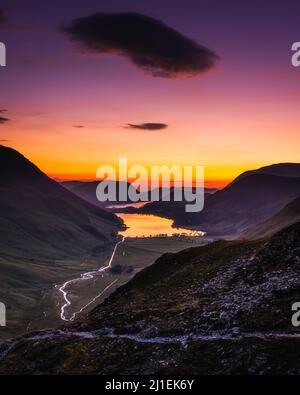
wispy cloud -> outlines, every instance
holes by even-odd
[[[72,127],[79,129],[85,128],[85,126],[83,125],[75,125]]]
[[[137,66],[147,73],[155,77],[174,78],[184,76],[195,76],[208,70],[213,66],[218,57],[213,51],[201,45],[160,21],[144,15],[136,13],[119,13],[113,14],[101,13],[97,13],[90,16],[77,19],[60,29],[74,41],[79,43],[86,50],[98,53],[113,53],[127,57]]]
[[[167,129],[168,125],[164,123],[150,123],[134,124],[128,123],[130,124],[127,124],[126,128],[137,129],[152,131]]]
[[[11,120],[5,117],[0,117],[0,124],[3,124],[10,121]]]

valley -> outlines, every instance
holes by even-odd
[[[89,390],[85,381],[72,375],[97,375],[97,390],[107,381],[109,390],[127,389],[137,392],[179,389],[189,390],[189,380],[178,380],[172,375],[300,375],[300,192],[299,73],[289,61],[299,35],[300,1],[178,1],[96,0],[55,2],[0,0],[0,377],[23,376],[69,376],[79,392]],[[195,377],[193,389],[203,389],[202,377]],[[5,62],[2,42],[7,46],[7,67],[1,67]],[[129,378],[125,375],[156,375],[149,378]],[[40,393],[44,386],[34,385]]]
[[[300,346],[299,335],[291,326],[291,306],[299,297],[299,188],[298,165],[269,166],[239,177],[223,190],[206,192],[206,207],[203,213],[193,214],[192,221],[179,226],[177,216],[182,214],[182,203],[161,201],[140,205],[104,209],[89,202],[96,184],[89,185],[87,195],[84,199],[49,178],[18,152],[0,146],[0,163],[6,170],[0,177],[1,198],[0,203],[0,269],[1,281],[0,298],[7,306],[7,327],[0,327],[0,373],[47,373],[71,373],[90,374],[118,373],[122,374],[153,373],[238,373],[257,374],[300,371],[294,352],[284,362],[275,360],[277,352],[288,353]],[[246,364],[238,355],[248,355]],[[31,372],[32,360],[35,367]],[[142,367],[138,362],[144,360]]]
[[[299,299],[299,223],[279,232],[267,241],[217,241],[201,247],[191,248],[172,254],[164,254],[152,265],[137,273],[135,277],[112,293],[104,302],[70,325],[62,326],[58,329],[34,332],[6,343],[0,349],[0,373],[51,374],[298,374],[300,367],[299,362],[300,336],[291,326],[290,308],[294,300]],[[284,354],[284,359],[277,357]]]
[[[174,237],[157,237],[125,237],[117,245],[110,258],[107,259],[103,266],[92,272],[81,273],[79,278],[69,280],[61,286],[56,286],[51,297],[55,305],[60,307],[60,318],[64,321],[73,321],[77,318],[88,313],[93,307],[102,302],[119,287],[125,284],[139,272],[153,263],[159,257],[165,253],[173,253],[192,246],[201,246],[211,241],[211,239],[201,236],[185,237],[180,238]],[[51,324],[53,316],[49,324]],[[57,315],[57,308],[55,312]]]
[[[156,237],[152,227],[153,237],[125,237],[115,250],[116,244],[107,247],[105,251],[100,253],[82,256],[81,260],[75,259],[69,259],[35,262],[17,260],[15,265],[22,270],[18,275],[23,278],[24,284],[21,293],[21,288],[9,289],[10,279],[6,278],[4,268],[8,266],[13,271],[13,261],[3,260],[1,278],[6,282],[2,287],[0,293],[2,300],[9,301],[8,320],[8,327],[0,329],[0,342],[17,335],[35,330],[61,325],[62,320],[72,321],[80,315],[84,315],[98,304],[102,302],[115,290],[126,283],[139,272],[151,264],[164,253],[176,252],[194,246],[199,246],[211,241],[212,239],[201,236],[171,236]],[[24,265],[32,280],[32,272],[36,273],[36,283],[29,287],[22,273]],[[151,229],[151,218],[153,224],[153,218],[149,217],[149,229]],[[141,233],[148,222],[143,222]],[[167,227],[159,229],[159,233],[165,231]],[[170,232],[177,233],[170,227]],[[109,270],[111,265],[115,270]],[[63,293],[62,289],[66,292],[66,297]],[[139,229],[135,229],[136,235]],[[173,222],[169,221],[168,226]]]

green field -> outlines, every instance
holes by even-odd
[[[1,272],[1,281],[0,300],[7,305],[7,318],[8,322],[6,328],[0,328],[0,341],[32,330],[55,327],[64,323],[60,317],[60,310],[64,300],[59,288],[65,281],[78,277],[84,272],[96,270],[107,265],[112,252],[112,246],[96,257],[83,256],[78,260],[46,262],[35,262],[15,260],[10,257],[0,258]],[[210,240],[204,237],[186,237],[181,239],[177,237],[159,238],[127,238],[118,248],[112,265],[116,272],[106,271],[102,274],[98,274],[91,280],[86,280],[71,285],[67,288],[72,305],[65,311],[68,318],[88,304],[90,305],[77,317],[86,313],[100,303],[119,286],[129,281],[137,272],[150,265],[161,255],[168,252],[177,252],[184,249],[205,244]],[[19,278],[18,282],[14,282],[12,278]],[[104,293],[103,290],[111,284],[112,284]],[[89,304],[94,298],[94,302]]]
[[[58,308],[57,303],[53,296],[53,290],[56,284],[60,284],[68,279],[76,277],[88,270],[96,270],[101,262],[105,261],[107,255],[111,254],[112,246],[105,252],[95,257],[80,256],[78,259],[56,261],[44,260],[42,261],[37,259],[33,260],[22,257],[13,257],[9,255],[5,256],[2,254],[0,257],[0,300],[6,305],[7,311],[7,327],[0,327],[0,341],[23,333],[29,330],[43,328],[47,326],[51,327],[59,323],[57,312]]]

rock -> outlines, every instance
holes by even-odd
[[[231,331],[231,335],[234,337],[239,337],[240,335],[240,328],[236,327],[233,327]]]
[[[159,332],[158,328],[155,326],[151,326],[147,328],[141,333],[141,336],[146,339],[157,337]]]

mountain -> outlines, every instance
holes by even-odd
[[[243,173],[236,178],[229,186],[238,181],[244,178],[254,174],[262,174],[273,175],[283,177],[294,177],[299,178],[300,176],[300,163],[278,163],[280,164],[275,164],[267,166],[265,166],[255,170],[250,170]]]
[[[66,181],[61,183],[61,185],[69,190],[76,195],[92,204],[96,206],[103,207],[107,207],[113,205],[117,205],[118,203],[123,204],[127,202],[118,202],[118,197],[120,185],[122,184],[126,186],[127,191],[131,183],[126,183],[117,181],[116,184],[117,200],[114,202],[101,202],[97,199],[96,192],[97,187],[100,181],[92,181],[88,182],[80,181]]]
[[[174,191],[177,189],[182,189],[179,187],[174,187],[168,188],[164,187],[160,187],[159,190],[160,201],[163,198],[168,198],[171,200],[169,201],[174,201]],[[218,189],[216,188],[204,188],[204,192],[207,194],[212,194],[218,191]],[[195,187],[186,187],[185,189],[189,191],[191,191],[195,193]]]
[[[85,267],[99,267],[101,261],[99,256],[93,260],[92,256],[101,251],[109,250],[106,254],[110,253],[117,238],[118,229],[123,225],[115,215],[92,205],[76,196],[48,177],[43,173],[32,163],[19,153],[11,148],[0,146],[0,272],[1,276],[0,301],[7,305],[9,323],[6,328],[1,328],[0,338],[23,332],[31,321],[40,322],[45,312],[49,315],[48,309],[55,309],[56,295],[53,291],[55,283],[63,282],[84,271]],[[84,259],[90,255],[88,262]]]
[[[174,188],[171,188],[171,192],[160,196],[164,197],[169,199],[169,201],[163,200],[155,201],[147,203],[143,207],[133,210],[130,208],[123,210],[119,210],[122,212],[133,212],[145,214],[149,214],[171,219],[177,218],[181,216],[185,216],[185,211],[186,205],[190,203],[188,202],[183,197],[183,201],[174,201]],[[210,197],[216,191],[212,192],[209,188],[208,191],[205,187],[204,198],[206,199]]]
[[[132,202],[129,200],[122,202],[117,200],[116,202],[101,202],[97,199],[96,195],[96,191],[99,181],[83,182],[85,181],[65,181],[60,184],[78,196],[93,204],[97,206],[103,207],[107,207],[118,204],[122,206],[127,203],[129,204]],[[161,188],[160,186],[158,193],[161,201],[162,197],[170,196],[170,200],[173,201],[174,199],[174,188]],[[211,194],[215,193],[218,189],[210,188],[205,188],[205,193]],[[166,209],[166,210],[170,210],[167,204],[163,204],[159,207],[162,212]],[[146,201],[151,200],[151,195],[147,193],[142,194],[142,195]],[[178,208],[180,209],[183,205],[178,202],[174,202],[174,208]],[[118,194],[119,189],[122,182],[117,181],[116,189]],[[125,182],[127,191],[131,184]],[[135,212],[135,210],[130,207],[129,212]],[[123,208],[115,210],[118,211],[123,212]]]
[[[82,181],[77,180],[65,181],[61,181],[57,180],[62,186],[69,190],[71,190],[76,187],[82,184],[87,183]]]
[[[0,243],[0,252],[11,253],[18,255],[61,258],[67,256],[81,254],[90,250],[100,244],[110,243],[114,239],[121,224],[119,219],[111,213],[93,206],[71,193],[41,172],[38,168],[15,150],[0,146],[0,230],[1,234]]]
[[[300,198],[297,198],[272,217],[265,221],[248,229],[242,233],[241,237],[248,239],[256,239],[266,237],[271,235],[288,226],[300,221]]]
[[[291,325],[291,305],[300,298],[300,224],[298,223],[281,231],[266,241],[218,241],[199,248],[193,248],[174,254],[165,254],[152,265],[136,275],[131,281],[117,290],[85,317],[69,326],[31,333],[2,345],[0,349],[0,374],[249,374],[300,374],[300,337]]]
[[[171,217],[174,221],[174,225],[199,229],[206,232],[211,235],[227,236],[238,234],[250,226],[261,222],[269,218],[280,210],[287,204],[296,198],[300,196],[300,178],[292,177],[284,177],[272,175],[255,173],[241,178],[237,180],[227,187],[210,195],[205,195],[205,201],[204,210],[199,213],[187,213],[183,210],[173,210]],[[155,203],[150,203],[138,211],[142,212],[146,209],[148,213],[155,208]],[[163,212],[156,210],[157,215],[164,216]]]
[[[137,211],[143,213],[152,214],[173,219],[175,226],[199,229],[208,233],[208,234],[226,237],[240,234],[244,230],[269,218],[294,199],[300,196],[300,164],[294,163],[284,163],[263,167],[256,170],[247,171],[236,178],[233,182],[223,189],[211,194],[205,194],[205,203],[204,210],[199,213],[186,213],[184,209],[184,204],[175,202],[171,203],[165,202],[160,203],[155,202],[149,203]]]

